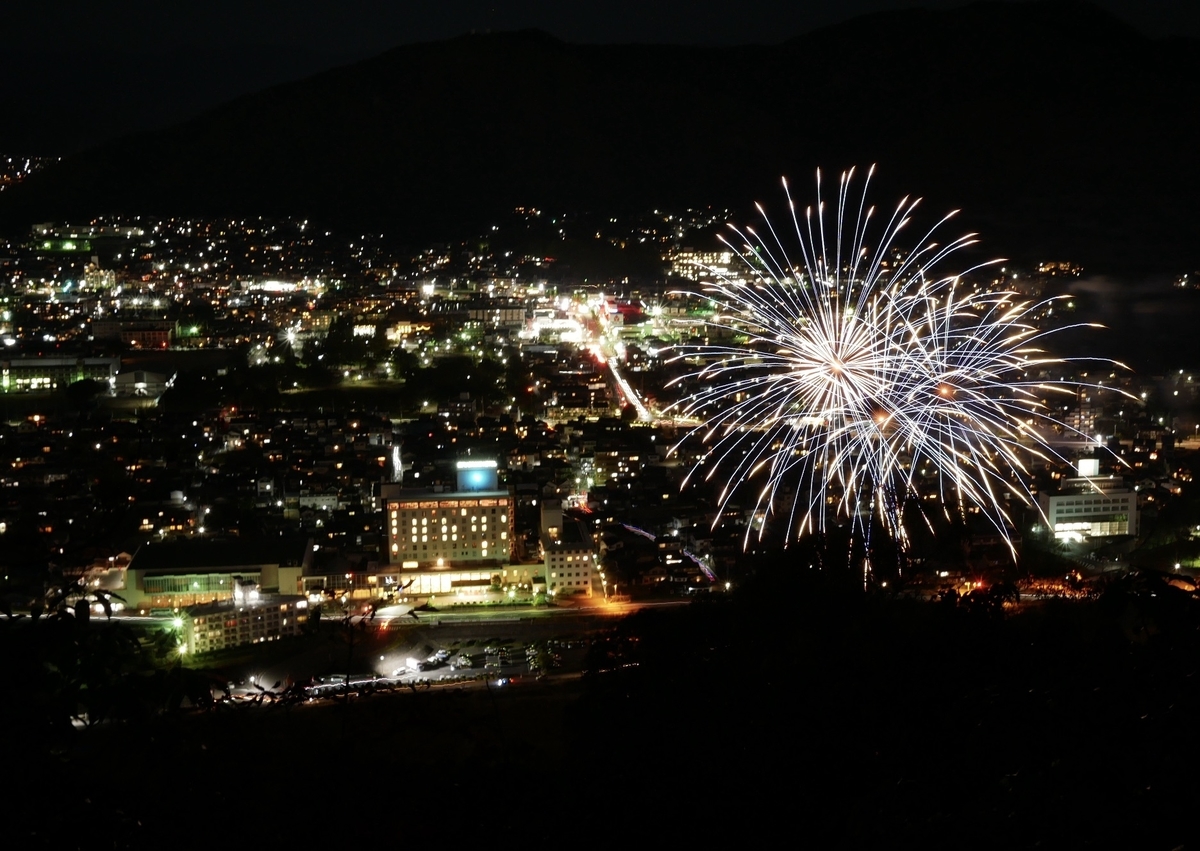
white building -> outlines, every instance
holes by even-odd
[[[233,647],[271,641],[298,634],[302,624],[307,620],[308,601],[301,596],[285,595],[268,595],[260,598],[256,596],[254,602],[242,601],[218,602],[194,606],[182,613],[179,621],[183,650],[187,653],[206,653]]]
[[[158,399],[173,385],[175,374],[169,377],[164,374],[140,370],[117,373],[114,382],[114,394],[118,397],[141,397]]]
[[[242,541],[222,541],[192,538],[143,545],[132,558],[119,589],[127,610],[175,610],[216,601],[233,600],[237,583],[245,585],[252,583],[267,593],[297,594],[301,587],[301,577],[311,563],[312,541],[304,536],[290,536],[285,538]]]
[[[597,556],[595,542],[582,523],[570,517],[564,517],[561,506],[552,504],[542,508],[540,541],[543,559],[544,580],[548,592],[552,595],[582,594],[590,597],[596,569]]]
[[[1138,534],[1137,492],[1127,487],[1122,479],[1092,477],[1098,469],[1091,458],[1080,461],[1081,477],[1064,479],[1059,494],[1041,494],[1040,503],[1051,530],[1057,539],[1081,541],[1087,538]]]

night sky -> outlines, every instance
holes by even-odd
[[[947,8],[964,5],[963,0],[750,0],[736,4],[711,0],[577,0],[410,2],[355,0],[335,4],[310,0],[214,0],[165,3],[155,0],[127,0],[118,4],[67,0],[50,4],[33,0],[8,0],[0,14],[4,51],[0,51],[0,71],[7,83],[0,95],[0,151],[25,154],[66,154],[129,131],[174,123],[239,95],[378,54],[396,45],[454,37],[471,31],[539,28],[569,42],[717,44],[772,43],[865,13],[905,7]],[[1149,36],[1200,36],[1200,5],[1192,0],[1095,0]]]

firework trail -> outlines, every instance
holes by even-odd
[[[766,232],[732,227],[736,240],[723,240],[745,265],[750,283],[719,275],[701,294],[715,312],[710,324],[734,331],[736,343],[679,346],[672,359],[697,363],[697,369],[671,383],[685,382],[692,391],[673,406],[674,413],[701,421],[679,442],[700,438],[706,452],[688,476],[721,477],[720,509],[745,487],[770,522],[784,521],[799,536],[849,521],[868,552],[873,520],[903,548],[908,544],[902,513],[922,482],[937,480],[943,506],[962,512],[979,509],[1011,545],[1007,494],[1023,505],[1036,504],[1027,488],[1029,457],[1062,460],[1042,436],[1048,426],[1076,431],[1054,420],[1045,400],[1055,394],[1074,395],[1085,383],[1037,379],[1047,366],[1074,363],[1048,355],[1039,346],[1044,335],[1033,320],[1049,303],[1021,301],[1015,292],[980,291],[963,278],[998,259],[945,276],[934,270],[976,239],[971,233],[939,246],[933,234],[955,214],[946,215],[905,253],[897,243],[919,201],[903,199],[879,229],[866,198],[872,172],[852,196],[853,170],[841,175],[831,215],[822,200],[819,171],[816,206],[798,210],[784,181],[791,216],[778,232],[759,205]]]

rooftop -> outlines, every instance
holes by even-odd
[[[285,566],[302,566],[311,546],[311,540],[305,536],[283,536],[276,538],[267,538],[252,540],[220,540],[188,538],[143,545],[134,556],[130,568],[148,573],[172,574],[215,571],[220,572],[242,568],[257,569],[264,565]]]

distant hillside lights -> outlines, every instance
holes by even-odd
[[[58,162],[62,158],[56,157],[39,157],[5,156],[0,158],[0,192],[19,183],[35,172],[51,164]]]
[[[1083,267],[1070,261],[1054,261],[1039,263],[1037,269],[1038,273],[1053,276],[1064,276],[1077,277],[1081,275],[1083,271]]]

